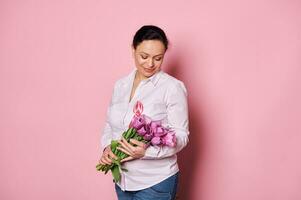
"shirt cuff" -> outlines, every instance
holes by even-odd
[[[107,141],[102,145],[101,152],[105,152],[104,151],[111,143],[111,141]]]

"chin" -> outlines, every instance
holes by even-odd
[[[142,74],[146,77],[150,77],[155,74],[155,72],[149,73],[150,72],[145,72]]]
[[[148,77],[152,76],[153,75],[157,72],[157,69],[154,69],[150,71],[143,69],[143,74]]]

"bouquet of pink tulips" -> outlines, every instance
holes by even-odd
[[[134,111],[135,115],[130,123],[128,130],[121,135],[129,142],[131,138],[143,142],[148,145],[153,145],[174,147],[176,144],[176,137],[174,132],[169,129],[162,126],[161,121],[153,121],[145,115],[141,114],[143,110],[143,106],[141,102],[138,101],[134,107]],[[112,140],[110,147],[112,151],[117,157],[117,159],[113,159],[112,165],[104,164],[106,165],[98,164],[95,168],[99,171],[104,171],[105,175],[110,169],[111,171],[115,182],[120,182],[120,170],[127,170],[121,167],[121,160],[130,156],[116,148],[120,145],[117,140]]]

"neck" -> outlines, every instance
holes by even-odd
[[[147,77],[142,76],[137,69],[135,76],[135,80],[138,82],[141,82],[139,81],[147,79]]]

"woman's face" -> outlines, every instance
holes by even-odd
[[[165,52],[165,47],[163,43],[161,41],[157,40],[145,40],[139,44],[135,50],[132,46],[133,55],[135,62],[136,67],[141,79],[145,79],[150,77],[160,70],[161,65],[163,62],[163,60]]]

